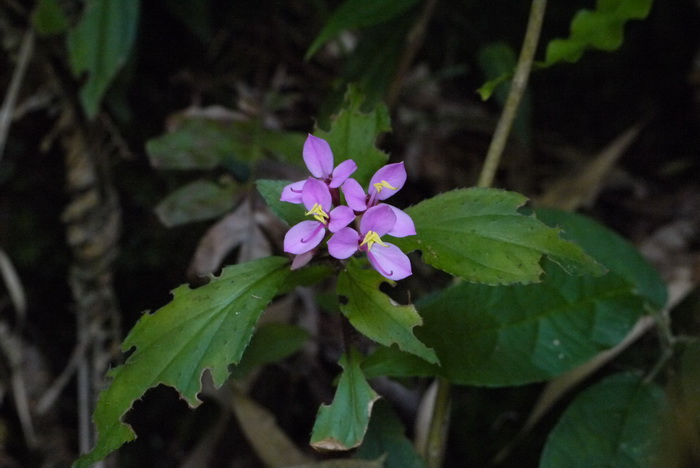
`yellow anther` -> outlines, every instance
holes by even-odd
[[[311,210],[305,213],[305,215],[313,215],[315,219],[324,224],[328,224],[327,223],[329,219],[329,215],[324,211],[320,204],[315,203]]]
[[[386,180],[382,180],[381,182],[375,183],[373,184],[378,194],[379,193],[380,193],[383,188],[387,188],[391,190],[397,190],[397,188],[390,185]]]
[[[375,243],[377,243],[385,247],[389,246],[383,242],[380,237],[376,232],[370,230],[366,234],[360,246],[367,244],[367,249],[370,250]]]

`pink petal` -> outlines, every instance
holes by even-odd
[[[396,222],[394,226],[387,234],[394,237],[404,237],[412,235],[416,235],[415,227],[411,217],[403,211],[390,205],[386,205],[390,208],[396,217]]]
[[[333,156],[332,151],[328,143],[324,140],[309,134],[305,142],[303,149],[303,158],[307,167],[313,176],[321,179],[325,179],[329,177],[333,169]]]
[[[299,204],[302,203],[302,190],[306,180],[296,182],[292,183],[284,187],[280,197],[280,201],[282,201]]]
[[[359,234],[352,228],[347,227],[340,230],[331,237],[327,243],[329,254],[338,259],[345,259],[350,257],[357,251],[360,240]]]
[[[393,280],[400,280],[412,274],[411,266],[409,258],[396,246],[392,244],[388,244],[384,246],[375,243],[367,253],[369,261],[378,272],[387,278]]]
[[[360,232],[364,235],[370,231],[376,232],[380,237],[392,230],[396,224],[397,218],[391,208],[387,205],[382,204],[371,208],[365,212],[360,221]]]
[[[332,198],[328,186],[323,182],[317,179],[309,178],[305,183],[302,190],[302,201],[307,210],[311,210],[317,202],[327,214],[330,209],[332,204]]]
[[[309,263],[309,262],[313,257],[315,253],[315,250],[311,250],[311,251],[301,254],[295,256],[292,262],[290,269],[293,270],[299,269]]]
[[[406,182],[407,174],[403,162],[386,165],[378,170],[371,179],[368,191],[370,195],[379,200],[384,200],[390,197],[400,190]],[[377,183],[381,183],[383,180],[396,189],[382,188],[377,194],[377,189],[374,184]]]
[[[329,213],[330,217],[330,221],[328,225],[329,231],[334,233],[347,226],[357,217],[354,212],[350,207],[342,205],[335,208]]]
[[[357,168],[356,164],[353,160],[349,159],[339,164],[332,172],[331,181],[328,185],[332,188],[340,187]]]
[[[291,228],[286,234],[284,240],[284,251],[293,254],[302,254],[308,252],[318,246],[324,238],[325,234],[324,226],[321,222],[309,220],[300,222]]]
[[[355,179],[349,178],[343,183],[342,188],[341,188],[346,200],[347,205],[356,211],[361,212],[365,211],[367,207],[367,196],[359,183]]]

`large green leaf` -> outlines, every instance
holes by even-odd
[[[659,274],[641,255],[631,244],[616,233],[587,217],[579,214],[558,210],[542,208],[536,208],[537,218],[551,227],[559,226],[563,228],[562,238],[571,240],[582,247],[587,253],[608,269],[624,278],[635,286],[635,293],[646,299],[653,308],[660,309],[667,303],[667,292],[666,287]]]
[[[301,204],[297,204],[281,201],[280,198],[283,188],[292,181],[286,181],[259,179],[256,182],[257,191],[262,195],[271,211],[277,215],[282,220],[290,226],[292,226],[308,218],[305,214],[305,207]]]
[[[662,426],[661,412],[665,402],[664,391],[654,384],[645,384],[638,375],[619,374],[610,377],[581,393],[566,410],[548,438],[540,463],[540,468],[645,468],[662,465],[654,456]]]
[[[136,437],[131,428],[121,420],[136,401],[149,389],[161,384],[174,387],[193,408],[201,402],[196,395],[201,391],[201,379],[204,371],[208,369],[216,386],[221,386],[229,374],[228,366],[239,361],[250,339],[260,314],[289,274],[288,260],[277,257],[267,258],[225,268],[220,276],[211,280],[208,284],[194,290],[184,284],[173,291],[173,300],[155,313],[144,315],[129,333],[122,346],[125,352],[135,348],[125,363],[110,373],[112,380],[108,388],[101,393],[93,416],[99,436],[96,446],[75,463],[75,467],[87,467]]]
[[[357,163],[358,169],[352,176],[362,185],[368,183],[373,173],[388,161],[388,155],[375,147],[375,142],[379,134],[391,130],[390,119],[386,106],[382,104],[377,105],[373,110],[366,112],[362,110],[364,97],[355,87],[350,86],[346,94],[344,105],[332,122],[330,131],[317,130],[314,135],[324,139],[328,142],[333,151],[336,164],[346,159],[352,159]]]
[[[268,323],[258,327],[242,357],[239,364],[233,367],[231,374],[234,378],[242,376],[246,374],[255,367],[283,360],[300,349],[309,336],[305,330],[292,325],[281,323]]]
[[[157,216],[165,226],[171,227],[193,222],[215,218],[227,212],[235,206],[236,200],[234,196],[239,187],[230,180],[222,180],[220,184],[207,180],[199,179],[179,188],[160,202],[155,209]]]
[[[575,62],[579,60],[585,50],[592,49],[611,51],[618,49],[623,42],[625,22],[634,19],[644,19],[649,13],[654,0],[598,0],[594,11],[586,10],[580,10],[572,20],[570,36],[565,39],[554,39],[547,45],[546,56],[544,64],[546,66],[561,62]]]
[[[367,27],[385,22],[405,12],[418,2],[418,0],[374,0],[369,2],[365,0],[346,0],[334,13],[328,20],[319,34],[309,48],[306,54],[307,60],[311,57],[328,41],[347,29]]]
[[[644,300],[635,293],[633,285],[612,272],[600,277],[568,275],[548,261],[545,265],[545,281],[536,284],[493,287],[479,284],[461,283],[416,304],[424,320],[424,326],[417,331],[417,335],[424,343],[434,348],[440,360],[444,374],[454,383],[475,385],[506,386],[545,380],[561,374],[583,363],[601,351],[614,346],[626,336],[644,310]]]
[[[397,344],[400,349],[420,357],[431,363],[437,363],[438,360],[433,350],[429,349],[413,335],[413,328],[423,323],[414,306],[397,304],[388,296],[379,290],[380,285],[384,282],[394,283],[387,280],[373,269],[362,268],[363,263],[354,258],[339,275],[337,283],[337,293],[341,300],[340,310],[357,330],[371,339],[386,346]]]
[[[559,230],[548,227],[534,217],[521,214],[518,210],[526,201],[525,197],[516,193],[493,189],[472,188],[456,190],[436,196],[406,210],[414,220],[417,235],[392,241],[405,251],[421,250],[423,262],[469,281],[490,284],[529,283],[539,281],[542,270],[540,263],[544,254],[570,274],[601,273],[603,268],[584,253],[580,247],[559,237]]]
[[[323,450],[349,450],[361,444],[368,426],[373,404],[379,397],[369,385],[366,380],[360,367],[362,356],[357,350],[351,349],[349,355],[343,355],[339,361],[343,369],[332,405],[321,405],[312,431],[311,444],[315,448]]]
[[[81,103],[87,115],[91,117],[96,116],[103,95],[116,74],[124,65],[130,53],[136,37],[139,14],[139,0],[88,0],[80,23],[69,31],[67,41],[70,62],[73,73],[78,77],[87,71],[88,77],[80,92]]]

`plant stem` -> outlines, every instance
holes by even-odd
[[[450,419],[451,401],[451,386],[449,381],[442,377],[437,378],[437,389],[433,411],[429,429],[425,451],[425,456],[428,468],[441,468],[443,463]]]
[[[497,169],[522,97],[526,88],[534,57],[540,33],[546,6],[546,0],[533,0],[525,36],[509,93],[502,113],[493,136],[477,185],[481,187],[491,187]]]

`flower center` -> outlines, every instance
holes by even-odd
[[[379,182],[373,184],[378,194],[379,193],[380,193],[383,188],[387,188],[391,190],[397,190],[397,188],[390,185],[386,180],[381,180],[383,181]]]
[[[314,218],[325,225],[327,224],[329,219],[329,215],[325,212],[320,204],[315,203],[313,207],[309,211],[304,214],[307,215],[313,215]]]
[[[361,247],[367,245],[366,250],[370,251],[373,245],[377,243],[385,247],[389,246],[383,242],[380,237],[376,232],[370,230],[366,234],[360,246]]]

